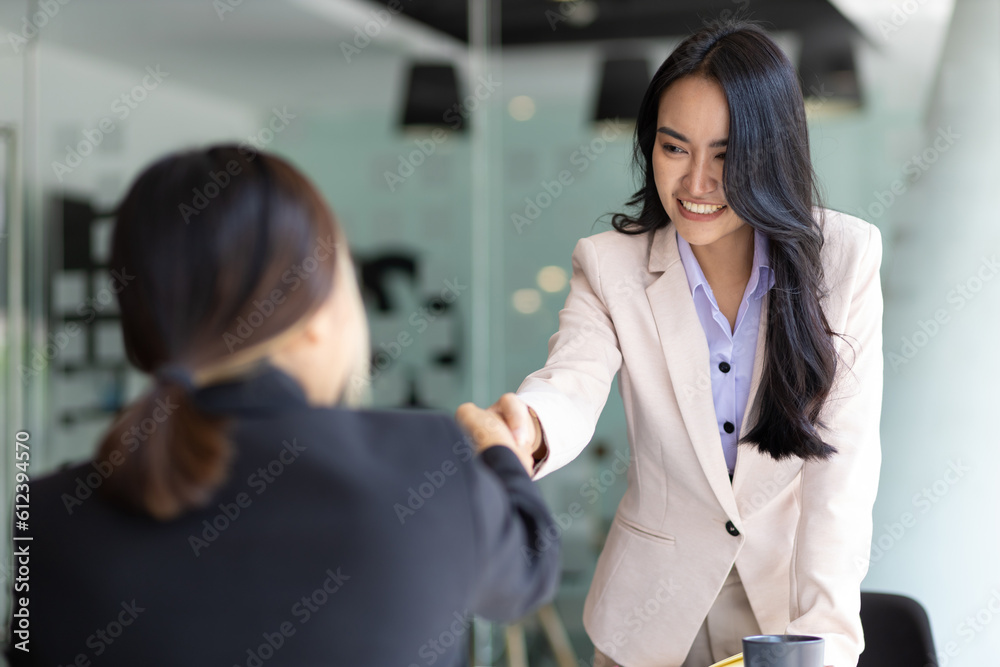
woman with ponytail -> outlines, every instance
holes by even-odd
[[[756,634],[804,634],[824,637],[827,665],[855,667],[863,645],[859,586],[867,570],[880,458],[879,428],[882,381],[880,260],[880,231],[862,220],[818,206],[802,95],[794,67],[767,34],[752,23],[730,22],[707,27],[682,42],[654,74],[638,112],[634,156],[642,184],[628,203],[635,211],[613,217],[614,230],[580,240],[574,252],[571,286],[545,366],[491,407],[534,452],[536,479],[566,465],[588,445],[616,374],[624,403],[631,454],[627,487],[598,562],[584,610],[583,622],[596,647],[595,664],[631,667],[703,667],[741,651],[741,637]]]
[[[405,665],[432,659],[441,666],[466,664],[471,615],[511,621],[553,596],[558,579],[558,544],[528,560],[521,554],[557,530],[528,474],[533,459],[496,416],[466,404],[457,415],[471,442],[447,415],[362,410],[369,359],[367,326],[347,245],[331,212],[309,181],[282,159],[231,145],[167,156],[142,172],[117,211],[110,264],[135,276],[118,296],[128,361],[151,376],[150,390],[126,407],[101,441],[96,459],[31,483],[31,519],[30,544],[30,642],[7,648],[12,665],[176,666],[181,665]]]

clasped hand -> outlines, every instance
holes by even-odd
[[[541,436],[535,420],[526,404],[513,393],[506,393],[488,409],[482,409],[472,403],[464,403],[457,409],[455,417],[458,422],[473,440],[478,452],[493,446],[506,446],[516,454],[528,473],[531,474],[534,466],[533,452],[540,446]]]

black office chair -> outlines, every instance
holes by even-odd
[[[893,594],[862,592],[860,614],[863,627],[866,647],[859,660],[858,667],[938,667],[928,616],[920,603],[908,597]]]

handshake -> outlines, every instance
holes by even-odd
[[[495,403],[487,409],[482,409],[472,403],[464,403],[457,409],[455,417],[460,425],[474,441],[477,452],[493,446],[505,446],[514,451],[530,476],[534,468],[536,453],[541,457],[545,451],[540,423],[534,412],[515,393],[506,393]]]

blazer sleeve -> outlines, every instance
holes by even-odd
[[[514,452],[503,445],[486,448],[470,462],[465,474],[475,546],[474,556],[477,573],[468,610],[488,620],[503,622],[516,620],[554,597],[558,586],[560,573],[560,549],[559,532],[539,490],[531,480]]]
[[[882,254],[880,230],[868,223],[868,239],[854,272],[845,276],[851,288],[844,287],[846,320],[842,333],[847,340],[835,339],[839,355],[837,379],[821,412],[824,439],[839,451],[828,460],[804,463],[800,483],[801,508],[791,565],[790,623],[786,633],[819,635],[825,639],[826,654],[825,665],[855,667],[864,645],[860,617],[860,584],[868,570],[872,530],[872,510],[876,496],[881,458],[879,433],[883,380],[882,331],[883,304],[879,272]]]
[[[548,453],[534,471],[535,480],[571,462],[591,440],[599,417],[606,403],[612,382],[622,363],[617,334],[601,289],[598,253],[591,238],[579,239],[572,255],[572,274],[569,293],[564,307],[559,314],[559,330],[549,339],[547,360],[544,367],[528,376],[517,390],[517,395],[538,415]]]

